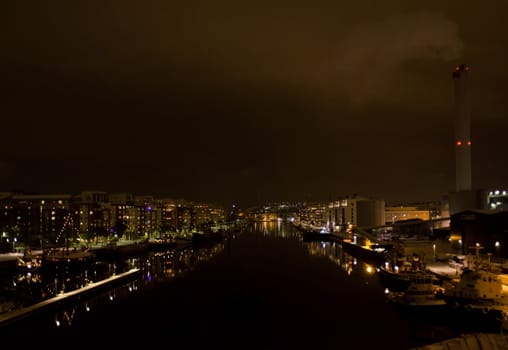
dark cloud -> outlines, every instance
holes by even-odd
[[[461,57],[463,49],[463,44],[458,32],[457,24],[440,14],[423,13],[412,13],[396,14],[376,22],[360,22],[350,29],[339,43],[337,50],[337,76],[334,78],[341,82],[341,90],[355,108],[374,102],[382,102],[395,104],[408,101],[412,103],[419,102],[432,103],[428,97],[422,98],[418,93],[418,86],[411,82],[416,78],[407,71],[407,63],[426,61],[436,61],[453,62]]]
[[[479,186],[500,185],[506,178],[506,166],[496,160],[503,158],[503,131],[507,126],[506,89],[508,77],[504,70],[508,33],[504,18],[508,5],[500,0],[468,7],[460,1],[429,1],[420,4],[404,1],[338,3],[334,1],[246,1],[148,2],[90,1],[15,1],[2,4],[0,40],[0,109],[2,117],[1,188],[59,192],[95,188],[170,195],[213,201],[251,203],[267,200],[327,199],[335,196],[360,193],[396,200],[437,199],[454,187],[452,135],[453,97],[451,71],[455,65],[466,61],[471,67],[472,90],[474,157],[473,181]]]

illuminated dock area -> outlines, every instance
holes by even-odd
[[[81,288],[67,292],[59,294],[51,298],[29,306],[17,309],[1,314],[0,315],[0,327],[32,315],[39,312],[46,311],[51,308],[57,308],[64,304],[71,302],[80,297],[86,296],[106,290],[137,277],[140,273],[140,269],[135,268],[120,274],[115,275],[103,280],[95,282],[92,282]]]

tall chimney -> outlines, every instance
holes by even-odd
[[[470,94],[468,80],[468,73],[470,68],[463,63],[455,68],[452,74],[454,82],[455,123],[455,137],[456,169],[456,191],[469,191],[472,189],[471,170],[471,142],[470,127],[471,121]]]

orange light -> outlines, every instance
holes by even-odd
[[[461,140],[457,140],[456,142],[456,146],[458,147],[462,146],[462,141]]]
[[[467,141],[467,146],[471,146],[471,144],[472,144],[470,140]]]

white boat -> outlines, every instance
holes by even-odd
[[[431,273],[422,271],[418,272],[405,274],[406,280],[408,284],[406,290],[401,290],[391,291],[387,288],[385,291],[387,297],[387,301],[403,307],[414,309],[418,308],[422,309],[437,308],[442,309],[446,308],[448,304],[443,297],[444,289],[435,283],[435,275]]]
[[[475,269],[467,268],[462,271],[459,278],[446,285],[446,289],[445,296],[451,301],[460,305],[477,304],[503,304],[508,305],[508,286],[503,284],[499,273],[491,271],[487,269],[481,268]]]
[[[411,260],[405,259],[400,260],[397,264],[386,262],[384,266],[379,266],[377,270],[378,270],[381,283],[391,291],[404,292],[410,288],[412,284],[421,284],[425,281],[430,280],[429,283],[435,288],[441,284],[441,280],[437,275],[426,268],[426,266],[422,260],[418,255],[414,254]]]
[[[491,266],[490,262],[486,263],[480,260],[478,255],[475,257],[469,256],[468,267],[463,270],[459,277],[443,284],[445,291],[444,296],[448,303],[453,306],[484,318],[490,318],[498,320],[503,320],[507,318],[508,312],[508,285],[503,283],[505,276]]]

